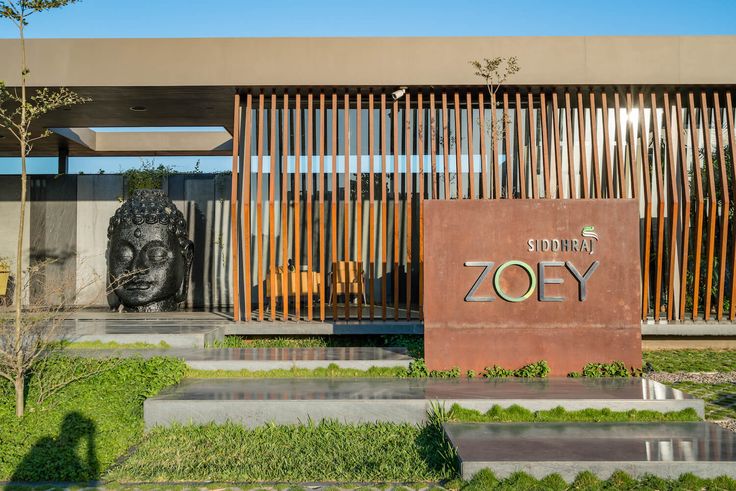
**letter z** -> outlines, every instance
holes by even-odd
[[[494,297],[490,296],[475,296],[476,292],[490,272],[495,262],[485,261],[466,261],[463,266],[470,267],[483,267],[483,270],[464,298],[465,302],[490,302],[494,300]]]

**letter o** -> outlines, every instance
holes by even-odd
[[[514,302],[516,303],[521,302],[529,298],[533,293],[536,287],[536,276],[532,268],[528,264],[518,260],[511,260],[501,265],[496,271],[494,277],[494,287],[499,297],[509,302]],[[518,266],[525,270],[529,276],[530,282],[528,290],[521,297],[512,297],[502,290],[500,286],[500,278],[501,274],[506,268],[512,266]]]

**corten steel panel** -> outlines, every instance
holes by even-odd
[[[634,200],[504,200],[500,201],[425,201],[424,206],[425,268],[424,281],[425,355],[429,369],[447,369],[455,366],[480,371],[491,364],[514,368],[543,359],[549,362],[554,376],[580,370],[587,362],[607,362],[619,360],[636,367],[641,366],[639,237],[630,231],[638,228],[638,203]],[[493,287],[497,268],[510,260],[522,261],[532,267],[537,285],[530,297],[520,302],[504,301]],[[529,239],[582,239],[582,228],[593,224],[599,239],[593,239],[593,253],[583,252],[529,251]],[[544,294],[551,297],[564,297],[563,301],[540,301],[539,261],[570,261],[582,276],[595,260],[600,263],[587,281],[587,299],[580,302],[578,282],[566,266],[546,266]],[[509,296],[520,297],[530,288],[530,279],[520,266],[509,266],[499,277],[499,286]],[[473,297],[493,297],[494,301],[470,302],[464,300],[484,268],[465,266],[465,261],[493,261],[491,270]],[[555,279],[564,280],[561,284],[548,283]]]

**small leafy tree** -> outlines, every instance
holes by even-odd
[[[498,57],[492,58],[484,58],[482,62],[477,60],[469,61],[475,70],[475,75],[484,79],[487,88],[490,95],[495,98],[495,95],[501,86],[511,77],[520,71],[520,67],[517,58],[512,56],[507,58]]]
[[[31,129],[34,122],[47,113],[65,107],[85,102],[86,99],[65,88],[54,89],[42,88],[30,92],[27,86],[30,72],[27,61],[24,30],[30,16],[78,2],[76,0],[0,0],[0,17],[10,21],[18,28],[20,47],[20,89],[10,89],[0,81],[0,126],[9,131],[19,144],[21,164],[21,191],[20,210],[15,269],[15,285],[22,284],[21,277],[23,273],[22,254],[27,195],[27,176],[26,161],[35,141],[49,136],[49,129],[34,133]],[[27,351],[36,344],[25,339],[30,335],[34,339],[41,339],[27,330],[28,324],[22,319],[21,288],[15,288],[14,294],[15,316],[12,349],[14,372],[10,377],[4,373],[0,373],[14,383],[16,396],[16,415],[22,418],[24,411],[24,394],[26,373],[29,359],[35,359],[34,353]]]
[[[475,70],[474,74],[483,79],[491,100],[491,108],[495,112],[498,106],[496,95],[501,86],[507,82],[511,77],[520,71],[517,57],[511,57],[503,57],[485,58],[481,61],[477,60],[473,60],[469,62]],[[504,115],[500,120],[494,121],[487,121],[481,131],[486,131],[494,140],[502,140],[510,123],[508,115]],[[502,190],[508,197],[514,190]],[[507,162],[511,161],[507,154]],[[507,167],[507,172],[511,171]]]

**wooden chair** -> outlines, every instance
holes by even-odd
[[[278,298],[280,298],[282,291],[284,281],[288,280],[287,291],[289,297],[305,297],[309,295],[309,290],[310,272],[306,271],[290,271],[286,270],[282,267],[277,267],[275,271],[275,292]],[[320,276],[318,272],[311,272],[312,292],[312,296],[319,295]],[[266,294],[271,291],[271,276],[269,271],[266,276]],[[296,278],[299,273],[299,291],[297,292]],[[313,302],[313,299],[306,299]]]
[[[350,295],[361,295],[365,305],[366,301],[364,276],[361,264],[355,261],[339,261],[333,265],[333,269],[330,275],[331,279],[331,289],[330,300],[332,304],[336,303],[338,295],[344,295],[346,303],[350,301]]]

